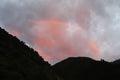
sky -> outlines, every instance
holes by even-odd
[[[120,27],[120,0],[0,0],[0,26],[5,29],[10,33],[17,37],[21,40],[25,42],[29,46],[35,49],[39,54],[41,56],[47,61],[52,64],[54,64],[66,58],[71,57],[76,57],[83,56],[92,58],[96,60],[105,59],[103,60],[109,61],[113,61],[120,58]]]

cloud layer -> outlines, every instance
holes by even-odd
[[[120,18],[120,1],[118,0],[1,0],[0,3],[0,25],[6,29],[12,34],[18,37],[22,40],[24,41],[30,46],[37,50],[41,56],[43,56],[45,60],[49,61],[52,65],[53,64],[65,58],[72,56],[86,56],[91,57],[95,59],[100,59],[102,58],[108,61],[111,61],[120,58],[120,49],[119,51],[120,45],[120,35],[119,37],[120,31],[120,22],[119,24]]]

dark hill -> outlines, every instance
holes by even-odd
[[[56,78],[58,78],[52,70],[50,64],[47,63],[49,62],[45,62],[42,57],[39,56],[38,53],[31,48],[30,48],[24,44],[25,43],[19,40],[15,37],[11,35],[4,30],[0,28],[0,80],[59,80]]]
[[[0,28],[0,80],[102,80],[106,79],[107,80],[111,79],[114,80],[119,80],[120,78],[120,60],[117,60],[113,62],[107,62],[103,60],[99,61],[96,61],[90,58],[84,57],[80,57],[74,58],[72,57],[64,60],[52,66],[47,62],[44,61],[42,57],[39,56],[37,52],[25,45],[26,44],[15,37],[11,35],[4,30]]]
[[[112,64],[119,65],[120,65],[120,59],[117,60],[112,62]]]
[[[118,65],[111,63],[109,63],[103,60],[100,61],[96,61],[92,59],[84,57],[78,57],[76,58],[69,58],[58,63],[53,66],[53,68],[59,76],[63,77],[66,80],[99,80],[110,79],[117,80],[115,79],[119,80],[120,78],[120,67]]]

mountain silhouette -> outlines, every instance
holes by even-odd
[[[21,41],[14,36],[10,35],[9,33],[4,30],[0,28],[0,80],[58,80],[58,76],[53,72],[55,71],[52,71],[52,69],[49,63],[44,61],[42,57],[39,56],[37,52],[25,45],[25,43]]]
[[[96,61],[90,58],[84,57],[78,57],[74,58],[73,57],[66,59],[54,65],[53,68],[57,74],[61,77],[62,77],[66,80],[95,80],[110,79],[119,80],[120,78],[120,65],[116,65],[113,61],[113,63],[107,62],[103,60],[99,61]]]
[[[120,59],[117,60],[113,62],[107,62],[103,60],[99,61],[94,60],[90,58],[84,57],[71,57],[64,60],[52,66],[47,62],[40,56],[39,56],[37,52],[31,48],[25,45],[25,43],[21,41],[17,38],[16,37],[11,35],[3,29],[0,28],[0,80],[101,80],[105,79],[110,80],[108,79],[119,80],[120,78]]]

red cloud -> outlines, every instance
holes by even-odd
[[[19,37],[21,33],[17,30],[13,29],[15,30],[10,31],[11,34],[18,37],[18,35]]]
[[[100,57],[100,49],[96,46],[98,45],[93,42],[93,41],[89,41],[88,44],[89,47],[92,52],[96,54],[93,55],[95,59],[99,59],[97,58]]]
[[[44,59],[50,62],[51,61],[55,59],[61,60],[65,58],[78,55],[78,56],[83,55],[83,56],[87,56],[86,53],[84,54],[85,51],[84,50],[88,49],[92,51],[92,54],[88,54],[88,56],[91,56],[96,59],[97,56],[98,58],[99,50],[95,43],[91,41],[89,43],[89,40],[87,45],[87,41],[82,40],[81,35],[80,37],[81,33],[78,37],[78,34],[72,38],[76,37],[75,38],[75,39],[68,38],[70,37],[68,36],[67,35],[65,30],[68,26],[68,23],[63,21],[58,20],[54,20],[48,19],[46,20],[44,20],[36,21],[32,23],[33,29],[32,34],[34,35],[34,39],[33,37],[32,40],[35,44],[33,47],[35,48]],[[72,45],[70,44],[75,43],[75,46]],[[87,48],[83,50],[82,50],[83,48]],[[85,45],[81,45],[81,43],[83,44]],[[77,49],[75,48],[79,48],[79,50]],[[93,53],[97,53],[97,55],[95,54]],[[75,40],[76,38],[78,40]],[[74,26],[73,24],[72,26]],[[82,47],[83,46],[85,47]]]
[[[72,56],[74,52],[72,48],[71,47],[70,45],[69,47],[69,41],[65,40],[65,36],[63,35],[65,35],[64,30],[66,26],[67,28],[67,23],[62,21],[56,20],[43,20],[41,21],[36,21],[32,23],[34,30],[35,28],[35,33],[32,33],[36,36],[33,41],[38,45],[36,46],[42,47],[46,53],[44,53],[44,54],[40,52],[39,54],[45,58],[45,59],[49,61],[53,58],[54,58],[61,59],[59,60],[69,57],[67,56]],[[37,48],[37,51],[39,51],[39,48]],[[36,48],[35,46],[34,48]],[[44,55],[45,54],[47,55]]]

